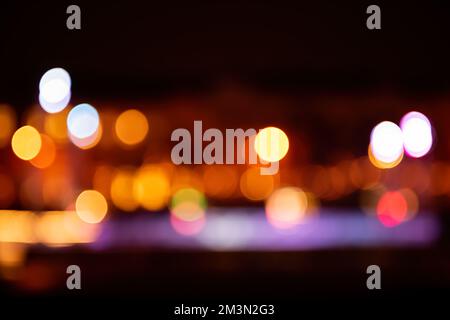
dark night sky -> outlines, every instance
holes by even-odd
[[[54,66],[66,66],[76,80],[74,86],[79,95],[109,98],[144,97],[172,90],[204,90],[214,82],[230,78],[267,88],[310,89],[342,88],[349,89],[364,87],[395,86],[426,90],[446,90],[450,84],[450,50],[448,38],[450,6],[446,1],[428,2],[377,2],[382,11],[382,30],[370,31],[365,27],[366,7],[373,2],[352,1],[341,4],[335,1],[286,2],[240,1],[211,2],[207,1],[145,2],[121,1],[117,3],[85,1],[71,2],[63,1],[53,4],[45,2],[11,2],[2,4],[1,16],[0,97],[7,102],[22,106],[33,102],[37,78],[47,69]],[[66,27],[66,6],[75,3],[81,6],[82,13],[82,31],[69,31]]]

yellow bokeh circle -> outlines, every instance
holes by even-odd
[[[105,217],[107,213],[108,209],[108,205],[106,200],[104,196],[100,192],[93,190],[85,190],[77,197],[75,205],[77,213],[81,220],[88,223],[98,223],[102,221]]]
[[[278,161],[285,157],[288,151],[289,147],[289,140],[287,136],[281,129],[274,127],[267,127],[259,131],[255,138],[254,145],[255,150],[259,157],[265,161],[274,162]]]
[[[13,135],[11,143],[13,151],[16,155],[18,157],[23,160],[30,160],[37,156],[41,148],[42,143],[40,133],[33,127],[28,125],[20,128]]]

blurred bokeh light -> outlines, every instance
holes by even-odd
[[[268,220],[274,227],[282,229],[288,229],[294,227],[300,223],[305,217],[308,205],[308,199],[305,193],[301,189],[293,187],[284,187],[274,191],[267,200],[265,209],[267,218]]]
[[[164,170],[157,166],[153,165],[145,165],[138,169],[134,178],[133,187],[133,194],[135,198],[142,207],[148,210],[155,211],[163,209],[168,203],[170,195],[170,185],[169,178]]]
[[[419,158],[427,154],[430,150],[432,146],[433,142],[432,128],[431,124],[429,120],[424,114],[417,112],[413,111],[406,114],[401,120],[400,126],[403,133],[404,146],[406,153],[410,156],[415,158]]]
[[[383,163],[392,163],[398,160],[402,156],[403,150],[403,137],[402,132],[399,126],[392,122],[388,121],[384,121],[375,126],[371,133],[370,140],[370,147],[374,158]]]
[[[265,199],[271,194],[275,187],[277,183],[276,178],[271,175],[261,175],[260,168],[256,167],[250,167],[243,173],[240,179],[240,189],[243,195],[248,199],[254,201],[260,201]]]
[[[55,144],[51,137],[47,135],[43,134],[41,134],[41,147],[38,154],[33,158],[30,161],[31,164],[36,167],[42,169],[49,167],[54,161],[56,156],[56,152],[57,152]]]
[[[40,151],[42,143],[41,136],[35,128],[31,126],[23,126],[16,131],[13,136],[11,142],[12,148],[17,157],[23,160],[30,160],[37,156]]]
[[[140,206],[137,200],[134,196],[133,190],[134,182],[134,169],[127,167],[117,169],[114,173],[112,173],[110,193],[111,200],[115,206],[121,210],[126,211],[132,211],[136,210]]]
[[[284,158],[287,153],[289,149],[289,140],[287,136],[281,129],[274,127],[268,127],[259,131],[255,138],[254,142],[254,146],[255,150],[259,157],[266,161],[271,162],[275,162],[280,160]]]
[[[143,113],[139,111],[134,109],[130,109],[125,111],[119,115],[115,123],[115,131],[116,135],[120,142],[126,145],[130,146],[138,144],[143,141],[147,134],[149,127],[148,122],[146,117]]]
[[[67,71],[62,68],[54,68],[47,71],[42,77],[39,83],[39,101],[41,106],[46,112],[51,113],[56,113],[62,111],[68,104],[70,100],[71,94],[71,80],[70,76]]]
[[[408,209],[408,205],[406,200],[402,193],[398,191],[388,191],[383,194],[380,198],[377,205],[377,214],[379,219],[382,224],[388,227],[393,227],[405,221],[407,217]]]
[[[108,205],[106,200],[102,194],[97,191],[93,190],[86,190],[81,192],[77,198],[75,203],[76,211],[80,219],[88,223],[98,223],[102,221],[105,217],[108,211]]]
[[[67,127],[69,132],[72,137],[79,139],[84,139],[92,136],[96,133],[98,129],[100,124],[99,115],[96,109],[92,106],[88,104],[84,103],[76,106],[69,112],[67,119]]]

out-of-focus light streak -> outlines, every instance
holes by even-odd
[[[206,219],[204,215],[194,220],[185,220],[178,218],[179,217],[171,213],[170,218],[170,222],[173,229],[178,233],[185,236],[192,236],[197,234],[201,232],[205,225],[205,223]]]
[[[37,214],[29,211],[0,210],[0,245],[11,243],[18,244],[32,244],[41,243],[52,246],[76,244],[77,243],[91,243],[97,239],[101,230],[101,225],[97,224],[90,224],[85,222],[80,219],[75,211],[48,211]]]
[[[63,225],[60,227],[63,227],[69,239],[70,243],[91,243],[97,240],[100,234],[102,225],[98,223],[96,224],[89,223],[82,220],[77,213],[78,212],[67,210],[69,211],[61,211],[60,214],[63,215]]]
[[[195,239],[199,241],[201,245],[209,249],[221,251],[230,250],[234,250],[238,248],[246,250],[250,248],[253,240],[258,237],[259,232],[261,231],[266,234],[274,231],[272,227],[270,230],[264,230],[264,226],[261,230],[263,217],[259,215],[256,218],[257,212],[246,212],[242,209],[232,211],[216,208],[211,215],[207,225],[204,229]],[[268,223],[263,223],[266,228]]]
[[[0,210],[0,242],[6,242],[29,243],[35,243],[36,239],[34,231],[35,214],[30,211]]]
[[[431,188],[431,175],[430,168],[428,164],[421,161],[409,160],[401,169],[398,176],[399,186],[407,187],[412,189],[419,194],[428,193],[428,192],[432,193]],[[446,171],[444,170],[440,173],[445,177]]]
[[[378,184],[380,180],[382,171],[372,165],[368,157],[361,157],[352,161],[352,162],[349,168],[349,178],[351,182],[355,188],[360,189],[366,190],[372,188]]]
[[[100,233],[99,225],[93,225],[85,222],[80,219],[76,212],[72,211],[50,211],[48,212],[43,212],[36,221],[36,233],[38,241],[49,246],[65,246],[78,243],[89,243],[95,241]]]
[[[98,244],[105,248],[111,248],[120,247],[133,241],[137,246],[151,246],[156,243],[165,248],[189,248],[215,250],[223,250],[289,251],[357,247],[361,248],[401,246],[408,247],[421,247],[432,244],[439,239],[441,229],[438,218],[427,212],[423,212],[415,218],[397,226],[395,230],[386,227],[381,224],[376,216],[363,215],[359,210],[342,210],[321,208],[319,215],[311,216],[308,222],[282,232],[270,225],[260,208],[208,208],[207,222],[199,233],[188,237],[168,237],[174,228],[166,216],[144,215],[131,220],[123,219],[119,221],[109,220],[104,227],[117,237],[101,237]]]
[[[430,177],[431,191],[432,196],[441,196],[446,194],[450,194],[450,166],[449,166],[442,162],[437,162],[432,164],[431,169]]]

